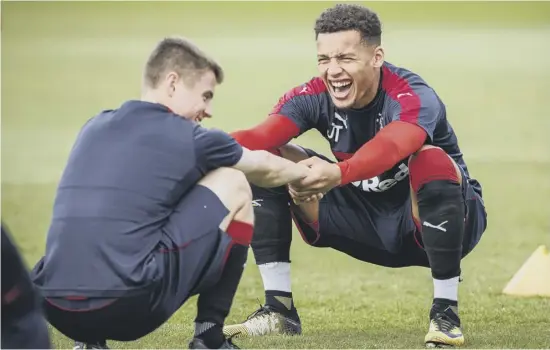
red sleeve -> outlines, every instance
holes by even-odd
[[[292,139],[311,129],[316,127],[318,120],[322,103],[320,100],[322,94],[326,91],[326,87],[322,80],[318,78],[314,78],[304,84],[295,87],[286,92],[278,101],[266,120],[259,125],[250,129],[237,131],[230,134],[243,146],[252,150],[272,150],[280,147],[286,144]]]
[[[269,116],[265,121],[253,128],[245,130],[241,130],[231,133],[231,136],[242,146],[251,150],[269,150],[281,147],[289,142],[293,138],[299,135],[300,130],[296,123],[284,116],[275,114]]]
[[[384,128],[371,140],[363,145],[350,159],[337,163],[342,173],[341,185],[345,185],[352,182],[371,178],[379,175],[395,166],[399,161],[409,156],[421,148],[425,142],[427,135],[426,131],[420,126],[402,121],[395,121],[390,123]]]

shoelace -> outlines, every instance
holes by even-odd
[[[438,330],[443,331],[449,332],[454,328],[457,326],[443,313],[437,313],[434,318],[434,322]]]
[[[267,306],[261,304],[261,303],[258,298],[259,308],[246,318],[249,320],[252,318],[266,314],[268,314],[272,312]]]

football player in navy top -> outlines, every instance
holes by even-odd
[[[275,189],[264,189],[253,186],[256,222],[252,247],[264,284],[266,304],[244,323],[225,327],[226,335],[260,335],[272,333],[301,334],[301,323],[292,299],[290,277],[290,250],[292,218],[307,244],[318,247],[331,247],[363,261],[392,268],[412,266],[430,267],[434,286],[433,305],[429,314],[430,324],[425,340],[426,346],[449,345],[461,346],[464,342],[457,306],[461,259],[475,248],[486,227],[487,222],[480,184],[470,175],[457,141],[457,137],[447,117],[445,105],[432,87],[417,74],[385,61],[381,40],[381,23],[376,13],[360,5],[340,4],[323,12],[315,23],[319,76],[291,89],[282,96],[266,120],[254,128],[237,131],[232,134],[241,145],[250,149],[266,150],[311,168],[311,174],[297,183]],[[316,129],[330,145],[335,161],[288,142],[310,129]],[[317,201],[319,192],[325,196]]]
[[[146,62],[141,99],[126,102],[116,109],[103,111],[89,120],[82,128],[71,151],[57,190],[44,256],[33,269],[33,281],[42,295],[46,315],[50,323],[62,333],[78,342],[77,347],[107,348],[107,340],[131,341],[149,334],[169,319],[190,296],[199,294],[195,335],[189,346],[193,348],[233,348],[232,342],[224,337],[222,329],[240,280],[253,232],[254,216],[250,183],[263,187],[276,187],[307,178],[310,168],[264,151],[251,151],[238,144],[231,136],[219,130],[201,127],[199,121],[212,116],[211,105],[216,85],[223,82],[223,69],[191,42],[182,38],[167,38],[158,43]]]

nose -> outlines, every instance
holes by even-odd
[[[212,116],[212,108],[210,103],[207,103],[207,104],[203,112],[203,118],[211,118]]]
[[[327,75],[330,76],[336,76],[342,73],[343,71],[343,70],[339,63],[335,60],[331,60],[327,67]]]

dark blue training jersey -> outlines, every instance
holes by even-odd
[[[216,168],[235,165],[242,156],[242,148],[226,133],[213,129],[208,130],[171,112],[160,104],[129,100],[118,109],[104,111],[87,122],[77,138],[57,190],[51,224],[48,232],[45,256],[35,269],[34,281],[45,296],[71,296],[112,297],[135,294],[144,291],[160,278],[154,252],[162,238],[162,228],[173,210],[190,189],[208,172]]]
[[[469,177],[469,173],[453,129],[447,119],[445,106],[436,93],[421,77],[405,69],[397,67],[389,63],[385,63],[382,68],[379,90],[374,100],[365,108],[340,110],[335,107],[323,81],[319,78],[314,78],[308,82],[292,89],[283,96],[270,114],[284,116],[291,119],[299,129],[298,135],[312,129],[317,129],[329,143],[335,158],[340,161],[348,159],[362,146],[371,139],[383,128],[390,123],[398,120],[416,124],[423,128],[428,136],[427,143],[440,147],[455,160],[462,169],[475,190],[481,194],[481,186],[476,180]],[[409,172],[407,159],[403,159],[391,169],[375,177],[351,183],[360,190],[361,195],[371,199],[371,203],[383,212],[391,213],[409,198]]]

